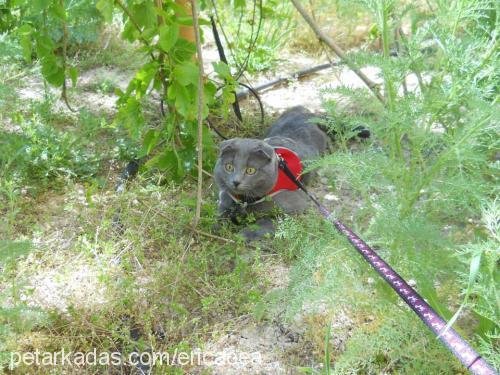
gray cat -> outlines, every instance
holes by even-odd
[[[288,110],[271,126],[263,140],[258,139],[236,138],[222,142],[217,162],[215,168],[215,179],[219,189],[219,213],[222,217],[234,219],[235,214],[241,213],[265,211],[278,208],[287,213],[301,213],[309,207],[309,201],[306,195],[285,177],[289,181],[280,181],[284,178],[279,173],[277,152],[284,152],[291,156],[293,163],[297,163],[297,156],[303,169],[308,160],[316,159],[326,152],[330,139],[312,120],[316,116],[303,107],[295,107]],[[267,223],[267,227],[254,233],[244,232],[246,238],[258,236],[262,233],[273,232]],[[285,189],[274,191],[277,183],[287,182],[294,190]],[[307,184],[311,174],[301,174],[300,179]],[[287,157],[283,156],[288,163]]]

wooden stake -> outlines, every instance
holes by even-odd
[[[197,126],[198,126],[197,133],[198,138],[197,141],[198,163],[197,168],[198,172],[197,189],[197,198],[195,216],[193,224],[193,229],[195,229],[199,222],[201,215],[202,195],[203,173],[203,145],[202,141],[203,131],[203,109],[204,105],[203,90],[203,83],[204,75],[202,51],[199,29],[197,0],[190,0],[192,9],[193,27],[197,52],[197,57],[199,69],[198,92],[198,103]]]
[[[179,34],[181,38],[185,39],[193,43],[197,42],[196,41],[196,33],[195,31],[196,27],[193,23],[193,26],[182,26],[181,25]],[[187,15],[192,15],[190,16],[194,17],[194,8],[193,1],[187,0],[176,0],[176,4],[183,8],[186,11]]]

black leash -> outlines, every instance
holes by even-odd
[[[446,328],[447,323],[408,283],[367,244],[349,228],[337,219],[312,194],[308,192],[304,185],[300,180],[296,178],[284,159],[279,158],[279,167],[315,204],[325,219],[331,222],[340,233],[346,236],[349,241],[360,254],[392,288],[418,316],[428,328],[436,334],[439,339],[461,362],[471,373],[479,375],[493,375],[497,374],[494,368],[490,365],[451,327]]]

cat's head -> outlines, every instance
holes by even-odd
[[[278,161],[275,153],[273,147],[261,140],[253,139],[235,138],[221,143],[218,159],[215,168],[215,179],[220,188],[229,192],[234,195],[252,198],[260,197],[271,191],[275,184],[278,176]]]

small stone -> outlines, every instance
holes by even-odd
[[[408,282],[408,285],[412,286],[410,287],[415,287],[417,283],[416,284],[416,280],[412,279],[411,278]]]
[[[375,280],[373,278],[369,277],[368,279],[367,277],[367,282],[369,285],[373,285],[375,282]]]
[[[330,201],[339,201],[339,199],[336,195],[329,193],[324,196],[324,198],[325,200]]]

